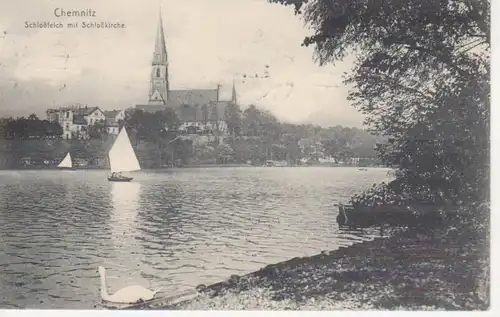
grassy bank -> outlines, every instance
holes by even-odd
[[[432,236],[409,233],[401,233],[388,238],[381,238],[310,257],[298,258],[266,267],[242,277],[232,276],[229,280],[202,288],[201,294],[193,299],[175,304],[170,304],[160,300],[136,308],[149,309],[202,310],[208,309],[219,310],[261,309],[268,310],[292,309],[297,310],[365,310],[370,309],[411,310],[483,310],[489,307],[489,268],[486,242],[466,239],[457,232],[440,232]]]

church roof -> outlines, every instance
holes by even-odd
[[[200,105],[207,105],[212,102],[218,102],[218,89],[198,89],[196,90],[170,90],[168,94],[168,106],[173,107],[177,107],[185,105],[191,105],[189,106]]]
[[[145,112],[154,113],[158,111],[161,111],[165,109],[165,105],[161,105],[143,104],[139,104],[135,106],[135,109],[140,110]]]
[[[229,102],[227,101],[223,101],[219,102],[211,102],[210,104],[200,105],[185,105],[178,107],[176,112],[178,117],[181,122],[210,121],[214,121],[225,120],[225,114],[226,108]]]

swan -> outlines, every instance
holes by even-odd
[[[118,291],[113,294],[108,294],[107,288],[106,275],[106,271],[104,267],[100,266],[99,265],[98,270],[100,275],[101,283],[101,296],[103,301],[115,303],[130,304],[134,304],[139,302],[146,301],[154,299],[155,295],[162,289],[160,288],[154,291],[149,290],[140,285],[136,285],[128,286]]]

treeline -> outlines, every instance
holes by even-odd
[[[376,157],[375,148],[378,144],[384,142],[384,138],[375,136],[364,130],[356,128],[344,127],[339,125],[326,128],[310,124],[295,124],[280,122],[271,112],[252,106],[242,111],[235,105],[231,105],[226,112],[226,116],[230,133],[235,137],[231,143],[235,158],[239,161],[260,159],[286,160],[293,163],[304,159],[317,161],[321,158],[333,158],[337,163],[352,158],[359,158]]]
[[[213,131],[206,129],[193,127],[192,131],[178,131],[180,123],[174,111],[168,109],[154,114],[141,111],[133,111],[124,124],[135,140],[145,142],[151,150],[148,159],[152,165],[156,161],[156,166],[179,164],[242,163],[262,164],[267,160],[275,160],[286,161],[290,164],[301,164],[304,160],[316,163],[322,158],[332,158],[336,163],[348,161],[352,158],[376,158],[374,149],[378,143],[383,142],[383,138],[376,137],[361,129],[338,126],[326,128],[309,124],[300,125],[280,122],[271,112],[260,109],[253,105],[242,111],[238,105],[230,104],[226,107],[223,120],[227,123],[227,131]],[[200,139],[204,137],[202,144],[193,141],[192,134],[197,134]]]
[[[236,104],[230,104],[225,110],[223,119],[227,124],[227,131],[215,131],[193,127],[190,131],[179,131],[180,122],[175,112],[170,109],[153,113],[132,109],[128,110],[126,119],[118,125],[126,127],[141,164],[145,168],[153,168],[194,164],[231,163],[243,163],[262,164],[267,160],[287,161],[291,164],[299,164],[305,160],[316,162],[325,157],[331,158],[336,162],[348,161],[351,157],[375,157],[374,147],[380,140],[361,129],[338,126],[325,128],[308,124],[299,125],[281,122],[268,111],[251,106],[243,111]],[[10,157],[8,167],[18,167],[16,161],[20,161],[23,157],[32,157],[36,160],[49,161],[51,166],[69,150],[74,158],[87,160],[89,164],[102,167],[115,135],[109,135],[104,124],[96,124],[81,130],[82,135],[74,135],[75,139],[61,140],[63,131],[59,123],[41,120],[33,114],[28,117],[0,119],[0,138],[7,141],[2,149],[4,156]],[[39,142],[20,142],[30,140]]]
[[[60,137],[63,133],[63,130],[59,123],[46,120],[40,120],[35,114],[31,114],[28,118],[21,117],[16,119],[12,118],[0,118],[0,139],[20,139],[24,140],[29,139],[56,138]]]

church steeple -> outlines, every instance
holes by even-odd
[[[161,13],[161,7],[159,13],[159,18],[155,43],[155,48],[152,61],[152,67],[150,83],[149,104],[160,105],[166,105],[168,98],[169,85],[168,62],[168,57],[167,53]]]
[[[233,79],[232,95],[231,101],[235,104],[237,104],[237,94],[234,81]]]
[[[161,9],[160,7],[159,14],[159,20],[157,29],[155,45],[155,49],[153,57],[153,65],[162,65],[168,62],[166,46],[164,33],[163,29],[163,25],[161,13]]]

